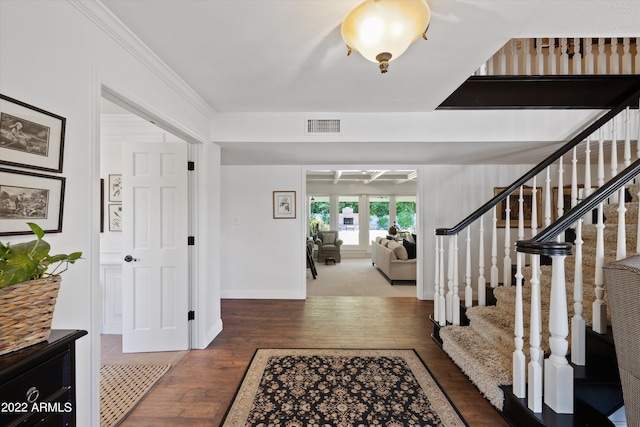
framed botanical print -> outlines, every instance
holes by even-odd
[[[111,204],[108,206],[109,210],[108,217],[109,223],[109,231],[122,231],[122,204]]]
[[[289,219],[296,218],[296,191],[273,191],[273,219]]]
[[[63,164],[63,158],[66,118],[0,94],[0,163],[3,164],[53,172],[62,172]]]
[[[109,202],[122,202],[122,174],[110,174],[109,177],[108,188],[109,186]]]
[[[0,235],[9,235],[32,234],[31,230],[27,223],[32,222],[37,224],[47,233],[56,233],[62,231],[62,225],[65,185],[65,177],[50,176],[37,173],[0,168]]]

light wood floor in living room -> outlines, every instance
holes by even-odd
[[[121,425],[125,427],[144,426],[219,426],[256,349],[261,348],[372,348],[415,349],[471,427],[493,427],[508,426],[496,410],[491,406],[430,337],[431,329],[428,317],[433,311],[433,301],[420,301],[415,298],[355,297],[310,297],[306,300],[222,300],[222,316],[224,330],[207,349],[190,351],[159,383]]]

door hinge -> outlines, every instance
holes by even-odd
[[[188,236],[188,246],[191,246],[195,245],[195,237],[193,236]]]
[[[188,312],[188,320],[194,320],[195,318],[195,311],[192,310]]]
[[[188,171],[194,171],[195,169],[195,162],[193,161],[188,161]]]

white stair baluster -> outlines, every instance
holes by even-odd
[[[630,53],[630,38],[626,36],[623,40],[623,54],[621,58],[622,67],[621,68],[622,74],[629,75],[627,74],[632,74],[632,57]]]
[[[550,335],[549,342],[551,353],[550,357],[545,360],[544,369],[544,401],[555,412],[561,414],[573,414],[574,393],[573,388],[574,378],[573,369],[566,359],[568,348],[568,313],[566,299],[565,269],[564,265],[565,255],[551,255],[552,261],[552,271],[549,316],[549,329]]]
[[[484,237],[483,216],[480,217],[479,232],[479,245],[478,249],[479,265],[478,288],[477,290],[478,306],[486,306],[486,280],[484,274],[485,270],[484,247]]]
[[[611,50],[609,61],[609,70],[608,74],[612,75],[616,75],[620,74],[620,69],[619,64],[620,60],[620,56],[618,52],[618,37],[612,37],[610,42]]]
[[[513,368],[513,392],[516,397],[521,398],[526,398],[526,363],[525,356],[522,350],[524,342],[523,300],[522,289],[522,270],[524,257],[524,253],[516,252],[516,288],[515,311],[514,337],[515,347],[512,358]]]
[[[492,229],[492,238],[491,257],[492,263],[490,273],[491,285],[492,289],[498,287],[498,279],[499,273],[497,263],[497,206],[494,206],[493,210]]]
[[[555,46],[555,38],[549,38],[548,61],[548,66],[547,73],[550,75],[557,75],[557,58]]]
[[[605,181],[604,162],[604,132],[602,128],[599,129],[598,152],[598,160],[597,179],[597,183],[598,187],[602,187]]]
[[[630,109],[628,106],[625,110],[625,114],[624,119],[625,127],[624,134],[625,132],[624,147],[624,164],[625,168],[631,165],[631,150],[630,127]]]
[[[439,249],[440,254],[439,261],[440,259],[439,270],[440,275],[439,282],[440,286],[439,299],[438,305],[439,309],[438,321],[440,326],[446,326],[446,300],[445,291],[444,268],[444,236],[438,236],[440,240]]]
[[[538,219],[538,207],[537,194],[538,190],[536,185],[536,181],[537,177],[534,175],[533,180],[532,196],[531,217],[531,236],[533,237],[537,235]]]
[[[606,65],[607,65],[605,49],[605,38],[598,38],[598,54],[596,62],[597,64],[597,74],[603,75],[607,74],[607,69]]]
[[[452,316],[452,325],[460,325],[460,307],[459,284],[459,279],[458,275],[459,269],[459,257],[458,238],[457,234],[453,236],[453,242],[455,249],[455,255],[454,276],[452,298],[451,304]]]
[[[591,176],[591,164],[590,157],[591,159],[590,139],[589,135],[586,140],[585,149],[585,176],[584,181],[583,200],[590,195],[592,191]],[[590,216],[588,223],[591,223]]]
[[[595,74],[594,59],[593,51],[592,38],[590,37],[584,39],[585,50],[584,61],[584,74],[591,75]]]
[[[529,39],[522,39],[523,47],[524,71],[523,75],[531,75],[532,73],[532,60],[530,52],[530,46]]]
[[[510,42],[511,46],[510,45],[511,57],[511,62],[510,60],[511,66],[510,75],[518,75],[519,73],[519,69],[518,65],[519,60],[517,50],[517,40],[513,38]]]
[[[603,203],[599,203],[596,228],[597,232],[596,243],[595,276],[594,282],[595,284],[595,293],[596,299],[593,303],[593,312],[592,329],[596,332],[602,334],[607,332],[606,306],[604,303],[604,280],[602,268],[604,264],[604,229],[605,227],[603,219]],[[604,162],[602,129],[600,129],[599,136],[598,171],[598,187],[604,186]]]
[[[582,258],[582,247],[583,243],[582,236],[582,227],[583,221],[581,217],[575,224],[575,233],[574,290],[574,315],[571,322],[571,360],[575,365],[584,366],[585,362],[586,344],[586,327],[584,318],[582,317],[583,309],[583,302],[584,298],[583,293]],[[578,205],[577,154],[577,147],[574,147],[573,152],[572,164],[571,205],[572,208]]]
[[[550,168],[547,166],[546,173],[545,188],[543,194],[545,195],[544,210],[545,228],[551,225],[551,214],[552,210],[551,201],[551,187]]]
[[[542,413],[542,396],[543,392],[542,379],[542,370],[544,354],[541,348],[541,321],[540,282],[540,255],[531,254],[531,266],[532,276],[530,282],[531,290],[530,329],[530,360],[528,366],[528,405],[529,409],[536,413]]]
[[[503,286],[511,286],[511,268],[512,262],[510,256],[511,241],[510,232],[510,216],[511,218],[510,211],[511,213],[510,204],[510,195],[508,195],[506,199],[505,218],[504,245],[504,253],[505,255],[503,261]]]
[[[520,186],[519,192],[518,205],[518,240],[524,240],[524,205],[523,186]]]
[[[611,172],[611,176],[612,178],[616,176],[618,172],[617,148],[617,139],[616,122],[617,116],[611,120],[611,158],[610,162]]]
[[[536,41],[536,70],[535,74],[540,75],[544,75],[544,56],[542,52],[542,38],[537,38]]]
[[[618,172],[618,167],[617,144],[616,119],[618,117],[614,117],[611,121],[611,156],[610,160],[611,178],[615,177]],[[615,203],[618,201],[616,192],[612,195],[612,199]]]
[[[449,323],[453,323],[453,313],[452,308],[453,300],[454,278],[454,270],[456,266],[455,257],[455,239],[454,235],[450,235],[448,240],[448,255],[449,253],[447,264],[448,269],[447,274],[447,283],[446,306],[446,319]]]
[[[569,75],[569,59],[567,50],[568,48],[568,43],[567,38],[560,38],[560,70],[559,74],[564,75]]]
[[[500,49],[498,58],[499,60],[497,75],[503,76],[508,74],[507,73],[506,66],[507,68],[506,59],[505,46],[504,46]]]
[[[439,281],[440,277],[439,266],[440,268],[440,250],[439,246],[441,241],[441,236],[436,235],[435,243],[436,242],[434,253],[435,251],[434,272],[434,313],[433,315],[434,321],[439,322],[439,307],[440,285]]]
[[[487,62],[485,62],[476,70],[475,75],[480,76],[484,76],[488,75],[487,72]]]
[[[578,75],[582,74],[582,53],[580,49],[580,38],[573,38],[574,48],[574,54],[572,60],[572,70],[574,75]]]
[[[564,192],[563,183],[564,185],[563,176],[564,171],[563,166],[563,155],[558,160],[558,187],[557,198],[556,202],[557,204],[557,209],[556,214],[558,219],[564,215]],[[561,242],[563,239],[561,233],[557,237],[557,241]]]
[[[626,252],[626,228],[625,215],[626,211],[625,202],[625,188],[624,186],[619,189],[618,204],[618,210],[617,208],[618,216],[617,243],[616,260],[620,260],[627,257]]]
[[[466,252],[465,287],[465,307],[472,307],[472,300],[471,273],[471,240],[470,227],[467,227]]]

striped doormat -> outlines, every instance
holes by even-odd
[[[170,369],[172,365],[102,365],[100,371],[100,427],[107,427],[118,426],[133,409],[154,386]]]

